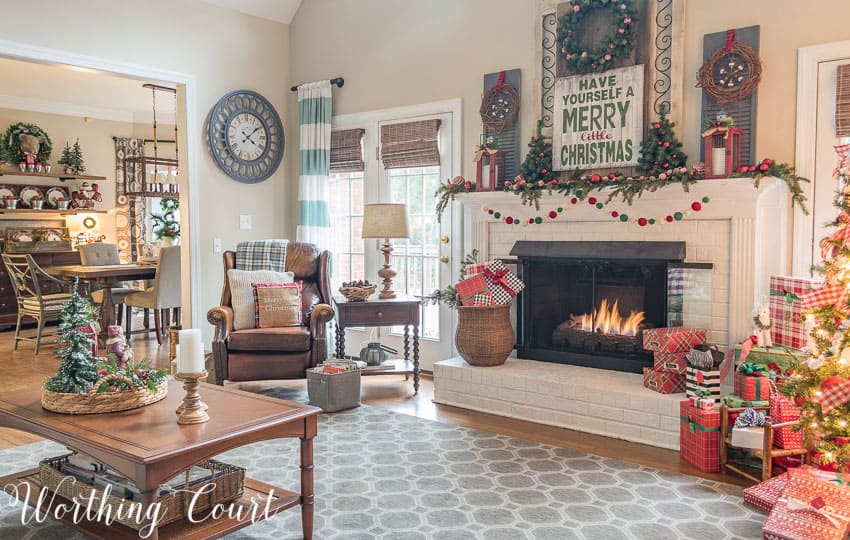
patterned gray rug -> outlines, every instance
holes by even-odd
[[[663,471],[514,438],[435,422],[365,406],[353,410],[320,416],[315,448],[316,513],[314,538],[326,540],[503,539],[567,540],[572,539],[690,539],[760,538],[764,516],[743,505],[740,487]],[[278,440],[259,443],[220,455],[222,461],[245,467],[251,477],[290,489],[298,489],[297,441]],[[0,539],[52,539],[79,538],[70,530],[53,523],[22,526],[20,505],[5,495],[0,496]],[[255,524],[227,538],[300,539],[300,513],[293,508],[268,521]],[[65,449],[53,443],[43,442],[0,452],[0,475],[31,466],[41,458],[60,454]],[[298,398],[298,392],[266,392]]]

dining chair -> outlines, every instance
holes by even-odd
[[[97,242],[88,244],[83,244],[78,247],[82,266],[89,266],[116,265],[121,264],[119,253],[116,244]],[[123,307],[125,297],[129,294],[142,292],[142,289],[134,287],[128,287],[125,283],[121,283],[116,286],[111,288],[111,292],[113,303],[113,307],[117,309],[117,324],[122,325],[124,308]],[[91,290],[90,297],[95,304],[101,304],[103,297],[103,290]]]
[[[14,349],[17,350],[19,341],[30,341],[35,343],[35,355],[39,353],[45,322],[58,320],[61,311],[64,305],[71,297],[72,284],[49,275],[38,265],[31,255],[13,255],[3,254],[2,258],[5,265],[14,290],[18,306],[18,313]],[[36,320],[37,328],[35,338],[21,336],[21,326],[23,317],[30,317]]]
[[[132,308],[135,307],[153,310],[156,336],[160,345],[169,322],[168,311],[173,309],[175,314],[174,323],[180,325],[181,291],[181,268],[180,245],[175,246],[162,247],[159,253],[153,286],[141,292],[129,294],[123,299],[126,311],[125,318],[125,334],[129,340],[132,330]]]

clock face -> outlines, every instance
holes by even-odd
[[[211,152],[219,167],[230,176],[238,181],[249,183],[261,182],[273,174],[279,166],[283,156],[284,146],[284,132],[280,119],[272,105],[264,98],[255,92],[244,90],[229,93],[220,99],[211,112],[208,125],[208,140]]]

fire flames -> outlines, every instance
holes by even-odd
[[[583,331],[590,332],[598,332],[608,334],[631,336],[637,335],[640,325],[644,321],[645,313],[632,310],[628,317],[621,316],[619,310],[618,301],[615,300],[609,307],[608,299],[603,299],[598,308],[594,310],[592,314],[584,314],[571,317],[580,326]]]

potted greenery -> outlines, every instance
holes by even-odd
[[[157,214],[152,214],[153,228],[154,235],[160,240],[163,246],[168,246],[175,245],[180,235],[180,225],[175,215],[179,208],[179,199],[160,199],[160,207],[163,213]]]

